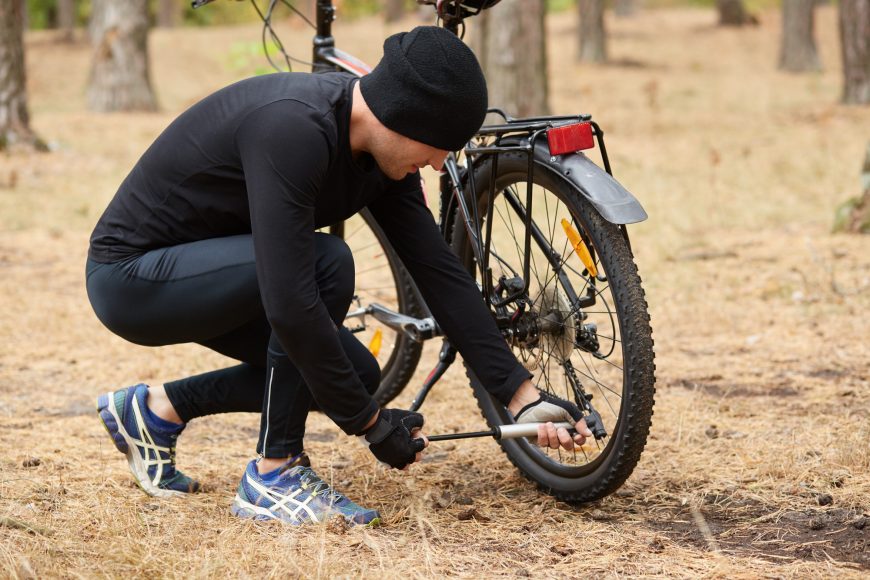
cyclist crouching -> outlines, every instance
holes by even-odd
[[[539,445],[568,448],[590,436],[574,404],[542,397],[506,345],[485,306],[476,285],[444,241],[422,198],[419,168],[441,168],[448,151],[461,149],[483,122],[488,102],[485,81],[474,54],[454,35],[438,27],[421,27],[386,39],[383,59],[371,74],[359,79],[345,73],[280,73],[240,81],[205,98],[175,119],[134,166],[100,219],[92,235],[87,266],[87,292],[98,318],[114,333],[134,343],[155,346],[195,342],[238,361],[237,365],[153,386],[140,384],[99,396],[99,416],[144,492],[157,496],[177,496],[199,490],[199,484],[175,468],[175,442],[189,420],[209,414],[246,411],[262,413],[257,458],[247,465],[231,508],[237,516],[281,520],[293,524],[321,521],[336,514],[362,526],[379,523],[379,512],[356,505],[317,477],[304,450],[305,421],[313,401],[347,434],[363,436],[375,458],[399,470],[419,460],[427,444],[422,415],[398,409],[380,409],[371,395],[381,379],[377,361],[343,325],[354,291],[353,259],[342,239],[314,231],[341,221],[368,207],[420,289],[436,320],[486,387],[521,421],[572,421],[579,429],[573,440],[565,429],[539,428]]]

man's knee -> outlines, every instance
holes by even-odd
[[[329,275],[333,275],[337,272],[345,272],[349,271],[353,276],[354,266],[354,262],[352,252],[346,242],[342,239],[334,235],[320,233],[318,232],[316,236],[316,242],[318,274],[323,273]]]
[[[337,323],[343,320],[353,296],[355,283],[355,273],[353,256],[349,247],[342,239],[332,235],[318,233],[316,240],[317,259],[316,272],[317,283],[321,297],[333,317]]]

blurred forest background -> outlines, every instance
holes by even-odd
[[[230,82],[271,71],[260,43],[262,26],[248,1],[219,0],[194,11],[182,0],[0,0],[0,410],[0,577],[287,577],[578,576],[780,578],[866,577],[870,566],[870,244],[867,205],[870,182],[870,0],[507,0],[467,22],[467,37],[487,71],[493,102],[516,115],[591,113],[604,130],[615,177],[639,198],[651,219],[628,228],[650,309],[656,347],[656,407],[649,441],[636,471],[617,493],[594,505],[567,505],[542,494],[520,476],[491,440],[437,446],[408,473],[384,472],[320,413],[309,418],[307,445],[319,474],[355,500],[382,511],[386,524],[378,530],[290,530],[240,521],[227,513],[240,473],[255,447],[260,419],[253,413],[213,416],[192,420],[178,444],[179,467],[207,484],[205,492],[183,502],[161,502],[140,493],[93,412],[96,395],[140,380],[152,384],[228,365],[228,360],[193,344],[150,349],[128,343],[103,328],[91,310],[84,288],[84,266],[90,232],[127,172],[160,132],[184,109]],[[432,9],[409,2],[341,0],[334,30],[337,46],[374,65],[386,36],[434,20]],[[480,430],[481,419],[460,364],[453,367],[426,401],[426,419],[433,432]],[[310,55],[313,30],[278,1],[273,25],[290,54],[304,60]],[[439,344],[428,341],[415,378],[395,404],[406,407],[437,357]],[[312,0],[293,4],[310,16]]]
[[[1,0],[0,15],[0,150],[14,145],[46,150],[46,142],[30,128],[25,75],[24,30],[54,30],[57,43],[90,42],[93,53],[87,86],[87,107],[94,111],[153,111],[159,107],[151,81],[148,35],[152,28],[223,26],[257,21],[261,12],[292,5],[284,0],[263,0],[257,10],[240,9],[240,1],[221,0],[195,10],[188,1],[168,0]],[[484,11],[470,40],[489,78],[492,101],[516,116],[550,113],[545,14],[573,11],[577,19],[575,59],[580,62],[621,64],[609,60],[605,8],[611,9],[615,18],[630,18],[639,11],[678,5],[716,10],[720,27],[757,26],[759,11],[781,8],[778,69],[797,74],[819,72],[824,66],[816,48],[815,13],[817,6],[832,4],[830,0],[613,0],[612,5],[604,0],[507,0],[495,11]],[[870,0],[839,0],[837,6],[843,82],[842,103],[870,106]],[[417,9],[424,20],[431,9],[412,0],[338,0],[334,3],[342,17],[351,19],[378,14],[388,22],[395,22]],[[870,233],[870,146],[868,142],[863,179],[864,190],[836,207],[835,229]],[[304,19],[313,19],[316,0],[299,0],[291,8]],[[255,56],[259,48],[253,43],[235,47],[237,59]],[[279,61],[278,44],[264,39],[263,50]],[[273,21],[295,16],[287,9]],[[261,74],[272,70],[260,65],[254,72]]]

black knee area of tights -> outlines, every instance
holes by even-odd
[[[342,239],[332,235],[320,234],[316,239],[318,254],[316,269],[316,281],[321,299],[325,305],[333,321],[338,325],[342,323],[351,303],[355,287],[355,270],[353,256],[349,247]]]

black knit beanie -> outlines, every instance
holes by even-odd
[[[388,37],[384,43],[384,56],[372,72],[361,79],[360,86],[367,105],[383,125],[400,134],[436,148],[451,151],[461,149],[483,123],[487,107],[487,92],[485,79],[475,55],[460,39],[445,29],[433,26],[424,26]]]

